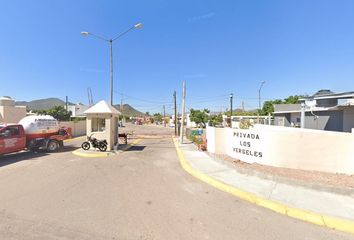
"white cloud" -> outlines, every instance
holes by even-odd
[[[215,16],[215,13],[213,12],[211,12],[203,15],[195,16],[190,18],[189,21],[198,21],[207,19],[211,18]]]

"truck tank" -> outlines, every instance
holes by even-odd
[[[45,138],[49,137],[58,133],[60,126],[59,128],[59,123],[56,119],[51,116],[47,115],[43,115],[45,116],[27,116],[20,120],[19,123],[23,126],[26,136],[27,141],[28,141],[35,138]]]

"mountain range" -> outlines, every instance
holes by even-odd
[[[123,114],[121,115],[132,117],[143,116],[147,115],[137,110],[128,104],[124,104],[122,105],[122,109],[121,109],[119,104],[113,106],[115,107],[115,108]]]
[[[28,111],[29,110],[46,110],[54,107],[55,106],[65,106],[65,101],[62,100],[58,98],[47,98],[45,99],[41,99],[29,101],[16,101],[15,104],[17,106],[26,106]],[[119,103],[118,105],[114,105],[115,108],[120,111],[122,110],[124,116],[144,116],[145,114],[137,110],[128,104],[123,104],[123,108],[121,110]],[[74,105],[73,103],[69,102],[67,103],[70,105]]]

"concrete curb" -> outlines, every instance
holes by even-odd
[[[64,140],[64,142],[69,142],[81,139],[83,139],[87,136],[80,136],[78,137],[77,137],[69,139]]]
[[[141,139],[135,139],[132,143],[127,145],[123,148],[119,150],[116,150],[108,152],[82,152],[80,148],[74,151],[72,151],[72,154],[82,157],[91,158],[107,157],[117,155],[118,153],[126,151],[141,141],[143,140]]]
[[[309,211],[291,207],[281,203],[263,198],[256,195],[240,189],[235,188],[235,187],[222,182],[200,171],[193,168],[186,160],[182,151],[179,147],[176,139],[174,137],[173,140],[179,159],[181,165],[184,170],[193,176],[206,183],[220,190],[231,194],[239,198],[282,214],[294,218],[318,225],[323,226],[341,231],[348,233],[354,234],[354,222],[352,221],[342,219],[323,215]]]

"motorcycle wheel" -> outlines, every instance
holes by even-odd
[[[81,149],[88,150],[90,149],[90,143],[88,142],[83,142],[81,147],[83,148]]]
[[[99,149],[101,152],[105,152],[107,149],[107,145],[103,143],[99,144]]]

